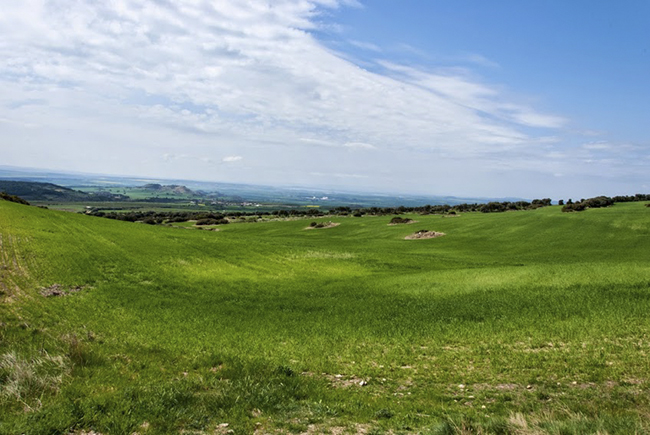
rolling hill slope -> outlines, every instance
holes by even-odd
[[[390,217],[330,218],[340,226],[306,231],[309,219],[227,225],[216,232],[150,226],[46,210],[0,201],[0,382],[0,433],[76,433],[92,430],[102,433],[286,433],[346,431],[353,433],[450,433],[473,430],[488,433],[646,433],[650,411],[648,351],[650,340],[650,209],[638,202],[571,214],[561,213],[559,207],[499,214],[467,213],[459,217],[409,216],[416,224],[389,226]],[[447,234],[428,240],[403,240],[422,228]]]

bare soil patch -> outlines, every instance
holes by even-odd
[[[360,387],[364,387],[368,384],[368,380],[352,375],[346,375],[338,374],[334,375],[326,373],[322,373],[321,376],[329,381],[333,387],[338,388]],[[303,372],[302,375],[305,376],[318,376],[314,373],[310,372]]]
[[[47,297],[62,297],[70,295],[79,292],[88,288],[88,286],[73,286],[67,288],[59,284],[54,284],[47,287],[42,287],[39,292],[42,296]]]
[[[433,231],[425,230],[421,230],[405,237],[405,240],[426,239],[428,239],[440,237],[445,235],[447,234],[439,232]]]
[[[340,223],[336,223],[331,221],[329,222],[322,222],[318,223],[314,222],[311,223],[310,226],[306,227],[305,230],[320,229],[324,229],[336,227],[340,225]]]
[[[388,225],[391,226],[401,225],[417,223],[418,221],[412,219],[399,217],[394,217],[390,222]]]

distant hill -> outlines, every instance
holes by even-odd
[[[28,201],[60,201],[71,202],[94,201],[107,201],[127,198],[127,197],[106,192],[99,192],[91,194],[50,183],[19,181],[0,180],[0,192],[5,192],[8,194],[18,196]]]
[[[141,187],[144,189],[160,193],[168,193],[186,195],[190,195],[195,193],[190,189],[185,186],[181,185],[163,185],[156,183],[150,183]]]

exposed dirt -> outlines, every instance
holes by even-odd
[[[405,240],[426,239],[428,239],[440,237],[445,235],[445,233],[437,232],[435,231],[421,230],[417,232],[412,234],[405,237]]]
[[[322,373],[321,376],[329,381],[333,387],[338,388],[347,388],[356,386],[359,387],[363,387],[367,385],[368,381],[362,378],[357,377],[353,375],[346,375],[338,374],[334,375],[326,373]],[[314,372],[303,372],[302,375],[305,376],[317,376]]]
[[[405,219],[401,222],[392,222],[386,225],[391,226],[395,226],[413,224],[419,222],[416,220],[409,219]]]
[[[336,227],[340,225],[340,223],[330,222],[327,222],[323,223],[319,223],[315,226],[310,226],[305,228],[305,230],[320,229],[324,229]]]
[[[62,297],[70,295],[79,292],[88,288],[88,286],[74,286],[66,288],[59,284],[54,284],[48,287],[42,287],[39,292],[42,296],[47,297]]]

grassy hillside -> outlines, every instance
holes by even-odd
[[[650,430],[650,362],[650,210],[640,202],[576,213],[561,213],[559,207],[500,214],[465,214],[459,217],[409,216],[415,224],[388,226],[391,217],[335,218],[338,227],[307,230],[308,220],[227,225],[215,232],[149,226],[52,211],[0,201],[0,311],[0,433],[63,434],[94,430],[102,434],[207,433],[331,433],[530,433],[645,433]],[[405,236],[423,228],[447,235],[429,240],[404,240]],[[58,288],[67,296],[41,296]]]

